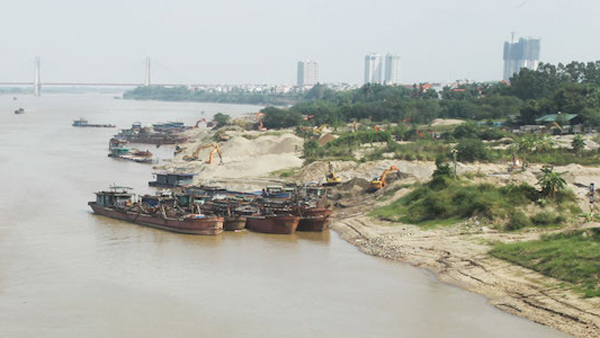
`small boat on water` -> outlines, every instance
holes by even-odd
[[[223,217],[213,216],[209,216],[201,214],[183,212],[179,209],[173,199],[164,198],[161,196],[154,196],[144,199],[140,202],[134,201],[134,194],[129,192],[129,188],[123,187],[111,187],[110,191],[102,191],[96,192],[96,200],[88,202],[94,213],[100,215],[137,224],[179,233],[199,235],[217,235],[223,232],[223,225],[224,221]]]
[[[126,146],[127,142],[113,138],[109,142],[109,157],[117,158],[141,163],[154,163],[153,155],[149,150],[143,151],[131,148]]]
[[[288,215],[280,214],[272,214],[270,215],[265,215],[247,216],[246,224],[246,228],[252,231],[264,233],[277,234],[291,234],[295,232],[300,220],[300,217],[289,214]]]
[[[83,118],[81,118],[79,119],[74,121],[72,125],[74,127],[85,127],[104,128],[115,128],[115,125],[109,124],[92,124],[88,123],[88,120]]]
[[[24,114],[25,112],[25,110],[23,108],[19,108],[15,110],[14,113],[17,114]]]

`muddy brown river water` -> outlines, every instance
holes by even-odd
[[[0,314],[0,337],[371,337],[512,337],[567,337],[562,333],[504,313],[488,305],[485,298],[438,282],[429,272],[408,265],[367,256],[339,238],[336,233],[283,235],[267,235],[248,232],[225,233],[217,237],[180,235],[113,220],[91,214],[86,202],[94,198],[93,191],[105,189],[112,183],[134,187],[137,192],[152,192],[146,183],[152,179],[152,166],[107,158],[107,142],[116,129],[76,128],[70,126],[73,120],[83,117],[94,123],[112,123],[127,129],[135,120],[146,124],[170,121],[196,122],[204,110],[207,117],[217,112],[233,115],[256,111],[257,107],[195,103],[175,103],[114,100],[112,94],[49,94],[41,97],[0,95]],[[169,158],[173,148],[145,146],[161,159]],[[12,112],[22,106],[27,113],[18,116]]]

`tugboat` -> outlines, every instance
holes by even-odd
[[[108,191],[102,191],[96,192],[96,200],[88,202],[94,213],[100,215],[137,224],[179,233],[199,235],[217,235],[223,232],[223,225],[224,221],[223,217],[213,216],[208,216],[198,213],[191,213],[183,212],[177,207],[177,203],[175,199],[163,196],[145,196],[140,203],[134,200],[134,194],[128,191],[132,188],[114,186]]]

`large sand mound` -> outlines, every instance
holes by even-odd
[[[184,152],[174,157],[172,161],[159,168],[170,170],[177,169],[198,174],[194,183],[203,183],[216,179],[225,179],[267,177],[273,171],[301,166],[303,161],[299,157],[303,142],[301,138],[291,134],[284,134],[280,136],[269,135],[261,136],[251,140],[236,134],[230,135],[231,139],[226,142],[219,142],[222,153],[223,162],[219,163],[219,157],[215,154],[212,165],[206,164],[211,148],[200,150],[197,161],[185,161],[182,157],[192,155],[199,146],[211,142],[205,133],[200,132],[190,136],[190,142]]]

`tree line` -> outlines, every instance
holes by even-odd
[[[469,119],[481,121],[512,119],[518,124],[535,124],[535,119],[547,114],[554,114],[560,112],[566,114],[581,114],[584,126],[600,126],[600,61],[584,63],[574,61],[566,65],[540,64],[536,70],[522,69],[510,79],[510,83],[499,82],[491,83],[470,83],[444,88],[438,92],[422,84],[415,84],[410,88],[377,84],[366,84],[359,89],[344,91],[336,91],[329,89],[326,85],[318,84],[304,95],[303,101],[288,108],[267,107],[261,111],[266,114],[263,123],[269,128],[291,127],[302,124],[317,125],[325,124],[342,125],[354,120],[367,119],[377,123],[394,122],[406,122],[426,124],[437,118],[450,118]]]

